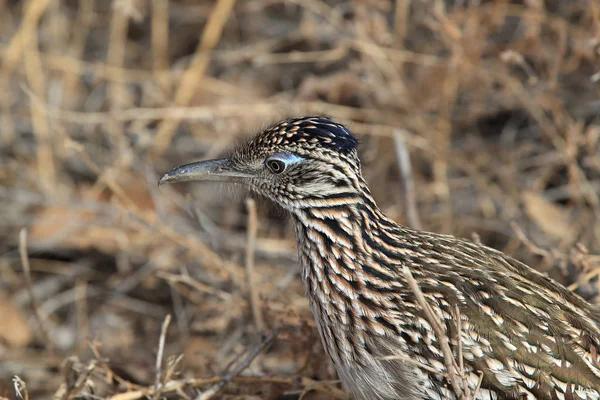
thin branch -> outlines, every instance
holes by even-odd
[[[334,392],[336,398],[344,398],[344,392],[334,387],[327,386],[339,383],[339,381],[315,381],[309,378],[300,376],[239,376],[233,378],[231,382],[237,382],[241,384],[260,385],[274,384],[295,387],[311,387],[318,390],[319,387],[328,387],[327,392]],[[221,377],[211,377],[207,378],[189,378],[177,380],[173,380],[166,383],[162,394],[168,391],[170,393],[182,391],[186,387],[198,387],[216,383],[220,381]],[[107,398],[109,400],[135,400],[151,396],[154,391],[153,387],[139,387],[114,375],[115,379],[120,379],[120,383],[129,389],[128,391],[115,394]],[[114,376],[110,375],[111,379]]]
[[[418,212],[416,203],[415,188],[410,159],[410,155],[406,147],[403,133],[397,129],[392,132],[394,140],[396,153],[400,175],[404,200],[406,215],[409,225],[413,228],[421,230],[422,228],[422,224]]]
[[[63,383],[54,397],[63,400],[79,397],[85,397],[85,394],[81,393],[81,392],[89,382],[88,379],[94,371],[98,363],[96,360],[91,360],[82,372],[78,373],[74,363],[78,362],[76,357],[70,357],[67,362],[65,370],[65,383]],[[72,372],[76,374],[77,378],[74,382],[69,380],[69,377]]]
[[[458,367],[449,345],[448,339],[442,327],[442,323],[431,308],[408,267],[404,266],[402,269],[406,279],[419,304],[423,309],[437,337],[440,344],[440,348],[443,354],[444,363],[446,367],[447,374],[446,374],[459,400],[463,398],[463,391],[459,382],[457,379],[458,371]]]
[[[247,240],[245,262],[248,286],[249,294],[250,307],[252,311],[254,321],[257,332],[264,332],[264,319],[263,319],[259,304],[258,292],[256,288],[254,276],[254,264],[257,232],[258,226],[258,221],[255,201],[251,198],[247,198],[246,204],[248,211]]]
[[[160,271],[156,273],[156,277],[167,280],[169,284],[173,284],[178,283],[185,284],[191,286],[195,290],[201,293],[206,293],[210,295],[215,296],[224,301],[230,301],[232,297],[231,293],[229,293],[196,280],[190,276],[186,274],[176,274],[164,271]]]
[[[463,349],[462,340],[462,323],[460,313],[460,309],[459,311],[458,305],[455,305],[456,319],[457,325],[458,347],[459,367],[460,371],[464,371]]]
[[[17,398],[24,400],[29,400],[29,395],[26,384],[19,376],[15,375],[13,378],[13,384],[14,388]]]
[[[156,360],[156,371],[155,386],[156,390],[152,398],[153,400],[157,400],[161,394],[162,382],[162,364],[164,351],[164,347],[166,339],[166,333],[171,320],[171,316],[169,313],[165,318],[162,325],[161,329],[161,333],[159,341],[159,345]]]
[[[476,400],[479,393],[483,379],[484,375],[482,371],[479,371],[479,379],[472,398]]]
[[[396,354],[392,355],[386,356],[378,358],[381,360],[400,360],[415,364],[416,365],[420,368],[421,368],[433,373],[440,373],[438,372],[440,371],[435,368],[421,362],[405,354]]]
[[[469,384],[468,383],[467,374],[465,373],[463,353],[462,328],[462,323],[460,311],[458,305],[455,305],[455,315],[457,326],[457,335],[458,353],[457,357],[459,366],[459,374],[458,374],[462,381],[462,386],[464,390],[464,399],[475,399],[475,397],[471,397]]]
[[[19,251],[24,273],[28,293],[33,311],[34,317],[39,328],[43,339],[50,351],[54,353],[56,348],[50,337],[49,332],[39,313],[39,305],[33,291],[33,285],[31,275],[31,270],[27,250],[27,231],[24,227],[20,232],[19,237]]]
[[[204,77],[211,58],[212,51],[219,41],[221,37],[224,27],[232,12],[236,0],[219,0],[215,4],[205,25],[201,36],[199,44],[192,60],[180,79],[179,85],[175,92],[174,103],[179,106],[188,106]],[[179,119],[167,119],[162,121],[157,130],[154,149],[156,154],[161,154],[166,147],[170,144],[174,132],[179,123]]]
[[[541,248],[534,243],[527,237],[523,231],[515,222],[511,222],[510,225],[519,240],[534,254],[542,257],[545,259],[550,260],[553,258],[550,252]]]
[[[394,28],[396,36],[396,40],[400,43],[405,39],[409,24],[410,8],[411,0],[396,0],[395,5],[394,22]]]
[[[216,383],[203,392],[198,395],[194,400],[206,400],[210,399],[224,387],[229,382],[250,365],[250,364],[258,355],[262,351],[272,342],[279,332],[279,328],[275,328],[261,343],[256,346],[227,373]]]

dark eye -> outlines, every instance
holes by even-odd
[[[264,163],[271,173],[276,174],[280,174],[286,170],[290,166],[301,162],[305,159],[295,154],[286,152],[282,152],[278,153],[275,153],[271,155],[266,159]]]
[[[277,174],[281,173],[285,170],[286,166],[286,165],[283,161],[276,159],[269,159],[271,160],[267,160],[266,164],[269,169],[272,173]]]

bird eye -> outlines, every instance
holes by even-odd
[[[269,169],[272,173],[277,174],[281,173],[285,170],[286,166],[286,165],[283,161],[276,159],[269,159],[271,160],[267,160],[266,164]]]
[[[291,153],[275,153],[270,156],[265,160],[265,164],[271,173],[276,174],[280,174],[286,170],[289,166],[295,164],[304,160],[303,158],[295,154]]]

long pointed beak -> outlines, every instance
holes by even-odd
[[[240,171],[233,167],[229,158],[216,159],[196,162],[176,167],[168,171],[161,177],[158,183],[159,186],[166,183],[170,183],[190,181],[218,181],[243,182],[250,178],[250,174]]]

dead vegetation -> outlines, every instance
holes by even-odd
[[[596,301],[600,258],[600,6],[596,0],[536,0],[514,1],[365,0],[359,1],[282,0],[214,1],[163,0],[65,1],[0,1],[0,317],[0,396],[11,398],[110,398],[116,400],[145,398],[310,399],[344,398],[319,341],[299,280],[293,233],[279,211],[249,202],[212,184],[156,188],[157,176],[178,163],[219,155],[240,138],[285,114],[324,113],[348,124],[361,137],[364,172],[382,209],[399,222],[475,239],[502,250],[546,272],[590,300]],[[409,153],[411,170],[399,170]]]

